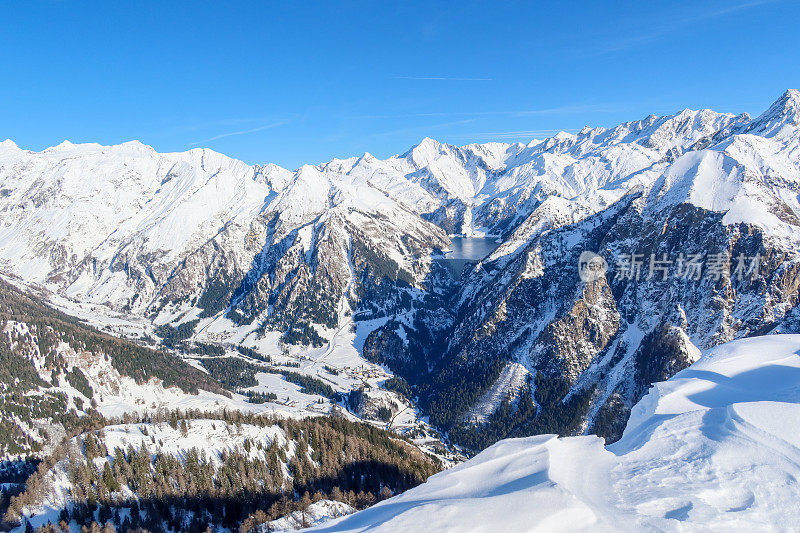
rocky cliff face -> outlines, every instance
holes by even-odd
[[[579,224],[552,231],[538,237],[511,258],[485,263],[471,275],[470,281],[481,286],[477,299],[463,300],[446,355],[440,364],[446,385],[431,390],[432,406],[443,396],[455,395],[466,386],[482,391],[491,388],[502,366],[519,362],[548,382],[564,383],[562,400],[584,394],[588,399],[582,423],[570,430],[593,429],[597,412],[612,398],[629,406],[640,398],[651,384],[689,365],[698,347],[704,349],[729,340],[763,331],[764,324],[779,323],[798,302],[797,256],[770,241],[761,229],[742,223],[726,226],[720,222],[721,215],[683,204],[659,213],[648,212],[645,197],[636,196]],[[676,277],[682,257],[700,256],[707,270],[711,257],[727,256],[730,266],[718,274],[702,273],[699,279]],[[581,250],[595,250],[611,264],[609,272],[588,282],[579,278],[578,263]],[[745,256],[747,269],[753,257],[760,257],[760,273],[756,279],[736,273],[738,257]],[[641,275],[629,279],[618,259],[631,254],[640,259]],[[664,280],[662,270],[649,274],[650,256],[671,262]],[[449,405],[444,423],[458,424],[452,410],[466,412],[470,406],[458,407]],[[532,400],[538,401],[535,387]],[[466,384],[463,376],[472,376]]]

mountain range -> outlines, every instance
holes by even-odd
[[[570,513],[573,527],[668,528],[677,520],[699,525],[724,517],[728,525],[779,519],[765,502],[790,499],[794,440],[775,421],[793,417],[791,383],[800,317],[800,92],[790,89],[758,117],[692,110],[523,143],[449,145],[427,138],[403,154],[380,160],[371,154],[288,170],[274,165],[250,165],[204,148],[164,155],[136,141],[113,146],[63,143],[36,153],[6,140],[0,144],[0,448],[0,507],[9,526],[74,520],[137,524],[130,494],[142,508],[145,527],[289,527],[380,504],[332,526],[346,530],[387,527],[417,528],[420,507],[477,520],[462,508],[476,498],[535,498],[541,527]],[[681,489],[668,496],[654,489],[701,472],[721,489]],[[476,476],[498,481],[480,494],[452,492],[448,487],[469,485]],[[464,457],[477,457],[396,498],[389,498]],[[716,466],[725,454],[737,456],[749,477]],[[784,479],[772,496],[744,486]],[[761,460],[753,446],[776,449],[784,459]],[[205,484],[186,484],[183,469],[202,477]],[[231,456],[247,474],[242,480],[228,468]],[[490,512],[512,515],[493,503]]]
[[[4,272],[69,300],[159,326],[191,325],[188,337],[257,348],[272,356],[294,350],[328,353],[343,344],[360,357],[386,366],[409,383],[422,409],[436,425],[473,450],[503,437],[549,431],[568,433],[592,432],[618,439],[630,408],[651,385],[690,364],[702,349],[754,333],[794,331],[797,322],[800,140],[800,93],[790,89],[759,117],[690,110],[604,128],[589,128],[526,144],[490,143],[455,147],[426,138],[407,152],[381,161],[370,154],[290,171],[274,165],[249,165],[206,149],[162,155],[136,141],[113,146],[64,143],[37,153],[21,149],[9,140],[0,144],[0,263]],[[450,246],[451,235],[497,238],[498,248],[454,280],[437,260]],[[677,269],[690,254],[706,261],[721,254],[729,256],[730,267],[718,277],[650,276],[648,270],[651,255]],[[599,253],[609,264],[605,275],[586,283],[577,274],[581,251]],[[619,274],[620,256],[638,257],[646,274],[637,280]],[[742,277],[735,269],[739,257],[758,258],[758,276]]]

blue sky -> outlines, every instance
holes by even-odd
[[[0,2],[0,138],[11,138],[23,148],[39,150],[65,140],[112,144],[136,138],[162,152],[208,147],[251,163],[273,162],[289,167],[370,152],[380,157],[401,153],[425,136],[456,144],[494,140],[525,141],[588,125],[608,126],[650,115],[706,106],[720,111],[760,113],[787,88],[800,88],[800,55],[797,42],[800,1],[577,2],[561,7],[552,2],[172,2]]]

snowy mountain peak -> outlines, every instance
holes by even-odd
[[[788,191],[755,191],[752,176],[784,176],[791,184],[795,163],[770,155],[783,147],[756,144],[744,134],[748,116],[686,110],[673,115],[648,117],[609,128],[583,128],[578,135],[566,132],[527,145],[493,142],[455,146],[426,137],[404,154],[381,160],[369,154],[288,170],[276,165],[251,166],[208,149],[160,154],[137,140],[112,146],[65,143],[42,152],[21,151],[10,141],[3,142],[0,160],[0,209],[4,213],[0,236],[0,258],[13,273],[43,284],[53,279],[53,288],[123,308],[135,295],[148,306],[143,294],[155,295],[177,265],[193,254],[213,256],[211,241],[225,228],[224,243],[213,243],[231,256],[219,261],[238,277],[268,238],[284,237],[333,209],[359,211],[378,221],[377,213],[402,213],[403,227],[425,235],[428,242],[432,230],[469,234],[474,230],[496,235],[516,235],[507,250],[516,250],[540,232],[571,223],[610,206],[632,190],[657,186],[649,197],[665,204],[688,203],[717,212],[728,211],[753,198],[751,211],[733,210],[725,221],[767,220],[784,235],[792,214],[800,212]],[[785,117],[798,115],[800,93],[790,90],[759,119],[766,124],[786,123]],[[264,230],[259,214],[278,215],[275,235]],[[759,217],[774,205],[784,206],[783,220]],[[49,257],[40,253],[43,243],[55,250]],[[741,138],[721,152],[722,140]],[[186,283],[196,291],[206,290],[193,279]]]
[[[776,103],[780,102],[785,106],[791,106],[796,112],[800,106],[800,90],[794,89],[788,89],[778,100]]]
[[[747,130],[748,133],[756,133],[766,137],[771,137],[781,132],[787,126],[795,127],[800,125],[800,91],[793,89],[789,89],[779,98],[761,115],[753,122]]]
[[[142,152],[155,153],[155,149],[151,146],[145,144],[138,140],[131,140],[112,146],[112,148],[117,148],[126,150],[131,151],[138,151]]]
[[[443,145],[437,141],[429,137],[425,137],[416,145],[403,155],[403,157],[412,161],[417,167],[423,167],[429,164],[435,159],[446,145]]]
[[[372,162],[378,160],[375,156],[368,152],[364,152],[364,153],[359,160],[359,162]]]
[[[796,121],[800,115],[800,91],[793,89],[789,89],[779,98],[769,108],[759,119],[763,117],[784,117],[789,120]]]
[[[441,146],[443,144],[438,141],[432,138],[425,136],[420,142],[417,146],[420,147],[428,147],[437,148]]]
[[[71,149],[77,145],[73,143],[68,140],[63,141],[57,145],[46,149],[45,151],[53,151],[66,150]]]
[[[11,139],[7,139],[1,142],[0,143],[0,149],[11,150],[19,150],[19,147]]]

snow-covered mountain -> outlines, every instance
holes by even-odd
[[[307,165],[294,173],[272,166],[252,167],[205,149],[179,154],[160,154],[136,142],[110,147],[65,144],[37,153],[20,150],[6,140],[0,152],[3,220],[0,238],[4,268],[30,282],[45,284],[68,296],[136,313],[168,313],[196,304],[210,316],[228,308],[234,295],[253,314],[266,313],[269,299],[309,297],[309,283],[321,285],[323,310],[311,317],[316,323],[336,322],[335,309],[351,282],[350,259],[358,268],[364,261],[410,278],[425,276],[425,259],[433,246],[446,247],[447,241],[442,231],[403,207],[370,184],[360,184]],[[351,244],[376,250],[366,260],[350,249]]]
[[[800,473],[800,442],[796,429],[800,423],[800,335],[778,335],[730,342],[704,353],[701,359],[665,382],[659,383],[636,405],[622,439],[609,447],[597,436],[557,438],[554,434],[502,441],[459,466],[431,477],[425,484],[366,510],[315,528],[319,532],[392,531],[630,531],[709,530],[732,531],[793,528],[800,520],[798,477]]]
[[[490,256],[482,261],[462,281],[451,302],[453,325],[442,332],[438,354],[427,350],[429,332],[423,331],[419,342],[392,323],[373,333],[366,346],[390,346],[382,358],[401,369],[409,358],[428,362],[433,371],[414,378],[426,393],[422,401],[434,422],[477,449],[503,437],[550,432],[566,434],[591,432],[618,439],[630,408],[652,384],[691,364],[699,351],[733,339],[771,331],[797,332],[800,234],[800,93],[790,90],[757,119],[685,112],[666,119],[652,119],[602,132],[586,131],[563,143],[576,147],[620,135],[637,145],[660,147],[663,156],[618,180],[593,182],[593,188],[573,196],[552,195],[542,201]],[[588,281],[578,276],[581,253],[595,252],[604,258],[609,270]],[[401,334],[413,338],[405,351],[392,339]],[[612,143],[601,152],[607,154],[619,148]],[[607,208],[601,201],[612,190]],[[648,132],[644,137],[629,131]]]
[[[205,341],[244,344],[279,354],[286,345],[258,341],[278,335],[284,343],[327,347],[310,356],[325,358],[343,348],[394,369],[413,385],[424,409],[453,436],[478,448],[503,436],[548,431],[567,433],[594,431],[617,438],[629,409],[653,383],[692,363],[699,349],[763,331],[797,331],[800,144],[800,93],[791,89],[757,119],[703,110],[682,112],[520,144],[491,143],[454,147],[427,138],[404,154],[380,160],[370,154],[290,171],[273,165],[251,166],[206,149],[164,155],[136,142],[113,146],[63,144],[40,152],[23,150],[7,140],[0,147],[0,268],[27,283],[41,285],[62,296],[155,324],[183,324]],[[678,257],[730,254],[732,271],[696,280],[684,277],[624,279],[616,263],[627,253],[643,258],[645,272],[652,253],[678,267]],[[455,283],[434,259],[450,245],[448,234],[500,236],[500,248]],[[587,283],[578,278],[578,257],[583,250],[601,253],[611,271]],[[736,270],[738,256],[760,259],[756,278]]]
[[[119,309],[127,307],[135,311],[161,311],[168,302],[202,297],[205,292],[226,293],[227,301],[246,275],[252,283],[264,261],[265,253],[306,253],[312,272],[319,263],[312,260],[318,244],[327,239],[338,253],[350,248],[336,241],[338,234],[349,234],[352,227],[363,228],[368,243],[419,281],[425,276],[424,254],[447,245],[441,230],[419,218],[431,220],[450,233],[508,233],[544,200],[553,195],[571,199],[583,194],[584,209],[596,210],[615,201],[631,187],[632,176],[660,160],[679,153],[746,118],[714,113],[685,111],[673,117],[652,117],[611,129],[586,129],[577,136],[565,134],[526,145],[497,143],[454,147],[427,138],[404,154],[381,161],[369,155],[289,171],[273,165],[253,167],[206,149],[162,155],[136,141],[115,146],[61,144],[38,153],[20,149],[7,139],[0,146],[0,212],[4,213],[0,235],[0,253],[4,267],[31,282],[51,284],[66,294]],[[208,278],[231,280],[232,290],[223,291]],[[405,242],[392,242],[391,235],[407,236]]]

